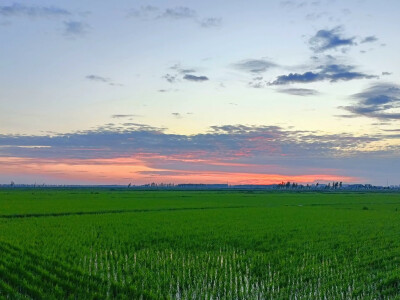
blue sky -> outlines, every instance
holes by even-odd
[[[218,1],[118,1],[118,5],[108,1],[1,1],[0,6],[1,79],[0,100],[0,181],[67,183],[115,183],[161,181],[181,182],[193,181],[220,182],[227,178],[236,183],[268,183],[292,178],[306,183],[342,178],[350,182],[362,182],[400,184],[399,160],[400,112],[399,59],[400,39],[398,35],[400,2],[394,0],[374,1],[365,0],[343,1],[278,1]]]

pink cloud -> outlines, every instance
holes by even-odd
[[[344,176],[333,173],[317,172],[310,174],[298,174],[267,172],[268,168],[275,171],[280,169],[276,166],[262,166],[247,164],[208,160],[190,160],[185,162],[199,164],[203,167],[199,170],[189,165],[188,170],[175,169],[173,164],[163,169],[150,166],[149,161],[156,160],[178,159],[175,157],[171,158],[157,155],[153,156],[145,155],[145,159],[139,157],[100,159],[59,159],[55,160],[47,159],[18,158],[16,157],[0,158],[0,179],[8,176],[10,180],[16,180],[15,178],[24,178],[26,183],[32,183],[40,179],[48,183],[121,184],[132,182],[136,184],[143,184],[151,182],[198,183],[215,183],[246,184],[274,184],[283,181],[294,181],[300,183],[306,183],[330,181],[356,182],[359,178]],[[229,167],[222,172],[214,167]]]

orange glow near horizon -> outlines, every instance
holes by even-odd
[[[9,175],[11,180],[18,181],[14,178],[29,178],[30,182],[18,182],[22,183],[34,183],[38,177],[50,184],[72,183],[77,184],[126,184],[131,182],[137,185],[154,182],[159,183],[227,183],[235,185],[240,184],[275,184],[288,181],[300,183],[310,183],[336,181],[350,183],[360,181],[360,178],[338,175],[325,170],[315,170],[317,173],[296,175],[280,174],[276,172],[266,173],[235,171],[179,170],[171,168],[165,169],[150,167],[148,162],[139,158],[118,158],[96,159],[41,159],[10,157],[0,157],[0,175]],[[214,161],[194,160],[202,163],[202,166],[223,166],[246,167],[258,167],[258,165]]]

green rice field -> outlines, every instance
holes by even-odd
[[[147,191],[120,189],[1,189],[0,194],[0,299],[400,299],[400,193],[350,193],[219,191]]]

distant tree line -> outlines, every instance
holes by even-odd
[[[309,189],[313,188],[330,189],[338,189],[342,188],[343,184],[342,182],[334,182],[322,185],[321,185],[318,183],[314,184],[316,185],[312,185],[306,184],[307,185],[300,184],[293,182],[287,181],[289,182],[282,182],[276,186],[280,189]]]

